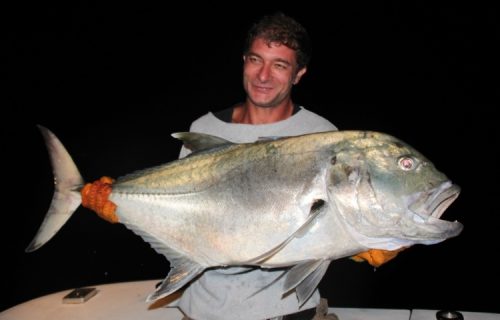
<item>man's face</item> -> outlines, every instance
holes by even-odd
[[[271,43],[269,47],[262,38],[257,38],[252,44],[248,53],[244,56],[243,85],[248,97],[253,104],[260,107],[274,107],[290,97],[292,86],[298,83],[301,77],[306,71],[305,67],[298,71],[295,51],[286,46],[275,43]]]

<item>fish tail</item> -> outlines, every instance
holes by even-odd
[[[79,190],[83,185],[84,181],[80,173],[73,160],[59,139],[49,130],[43,126],[37,125],[44,138],[52,166],[54,178],[54,194],[48,211],[36,235],[26,249],[26,252],[31,252],[36,250],[42,246],[52,238],[68,220],[81,203],[81,195]]]

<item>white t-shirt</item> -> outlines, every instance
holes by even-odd
[[[195,320],[256,320],[267,319],[316,307],[319,303],[320,297],[317,289],[301,308],[294,291],[283,297],[283,287],[286,277],[281,277],[287,269],[234,268],[208,270],[190,284],[184,291],[181,297],[170,305],[179,307],[186,315]],[[300,106],[300,110],[287,119],[275,123],[255,125],[223,122],[210,112],[197,119],[191,124],[190,131],[214,135],[236,143],[252,142],[264,137],[294,136],[308,133],[338,130],[335,126],[324,118]],[[183,157],[189,154],[189,150],[183,147],[179,157]]]

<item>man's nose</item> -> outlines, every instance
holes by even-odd
[[[258,79],[262,82],[268,81],[271,77],[271,66],[266,64],[264,64],[260,69],[258,73]]]

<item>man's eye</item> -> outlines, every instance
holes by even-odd
[[[255,57],[250,57],[248,58],[251,63],[255,63],[259,62],[259,59]]]

